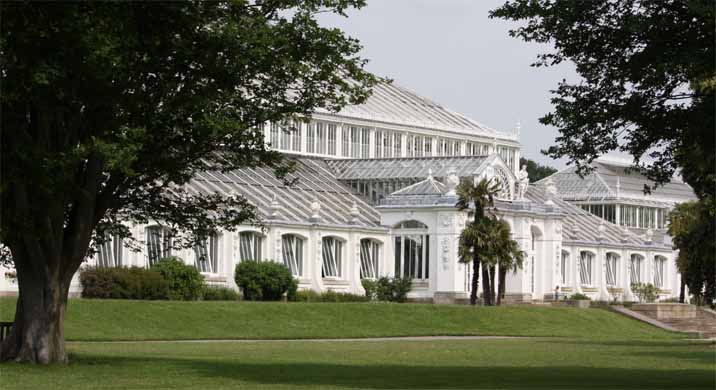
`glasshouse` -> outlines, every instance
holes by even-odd
[[[119,238],[107,241],[86,264],[110,267],[125,266],[147,266],[171,254],[195,265],[209,283],[234,287],[233,270],[239,262],[253,260],[282,262],[298,280],[300,289],[363,293],[361,280],[389,276],[404,276],[412,279],[411,300],[444,303],[460,302],[470,295],[470,267],[458,261],[458,238],[471,212],[457,209],[455,187],[463,179],[492,178],[501,184],[495,212],[511,226],[512,235],[527,255],[522,269],[507,274],[506,300],[528,302],[553,299],[556,286],[563,294],[581,293],[598,300],[635,300],[630,284],[639,282],[655,284],[660,300],[678,295],[680,283],[669,238],[664,234],[664,216],[669,207],[692,196],[689,187],[679,182],[647,197],[638,191],[646,180],[623,173],[611,175],[613,165],[598,165],[596,173],[583,179],[568,169],[530,186],[525,168],[519,166],[520,151],[519,128],[507,132],[493,129],[394,84],[378,84],[372,96],[362,105],[350,106],[337,113],[319,110],[307,122],[265,124],[265,141],[297,164],[292,186],[274,177],[272,169],[253,168],[227,172],[202,172],[188,184],[188,191],[244,197],[259,209],[264,227],[244,226],[232,232],[219,232],[192,249],[173,250],[171,232],[159,222],[130,227],[144,247],[139,251],[128,249]],[[18,288],[10,270],[4,269],[6,277],[0,280],[0,293],[15,294]],[[70,293],[78,294],[80,286],[74,282]]]

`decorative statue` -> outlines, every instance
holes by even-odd
[[[445,180],[445,184],[447,188],[447,192],[446,195],[451,196],[456,195],[456,187],[459,185],[460,181],[459,177],[456,174],[456,169],[453,167],[449,167],[447,171],[447,176]]]
[[[518,199],[520,200],[524,199],[524,196],[529,185],[529,178],[528,173],[526,169],[526,165],[522,165],[521,169],[517,175],[519,185],[518,186]]]

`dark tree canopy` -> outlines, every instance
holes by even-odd
[[[520,158],[520,166],[526,166],[530,183],[535,182],[547,177],[557,172],[557,169],[550,166],[540,164],[532,160],[524,158]]]
[[[289,124],[323,106],[333,110],[365,99],[376,79],[364,70],[365,61],[357,55],[361,45],[338,30],[319,27],[315,17],[318,12],[344,13],[347,8],[363,6],[364,0],[240,0],[228,2],[139,2],[55,3],[3,2],[0,40],[2,88],[2,118],[0,190],[1,211],[0,242],[10,249],[18,277],[20,293],[13,332],[3,345],[0,358],[45,362],[66,361],[62,324],[70,280],[82,262],[94,238],[101,240],[105,231],[128,232],[117,220],[137,222],[160,221],[176,231],[192,232],[187,241],[196,240],[214,230],[258,221],[254,209],[240,195],[228,198],[186,193],[181,187],[199,170],[224,170],[261,165],[275,168],[282,175],[290,168],[282,162],[280,154],[266,148],[261,125],[267,121]]]
[[[553,44],[554,51],[540,55],[534,66],[548,66],[567,61],[573,62],[581,80],[575,83],[561,82],[553,93],[554,110],[540,119],[543,124],[555,126],[561,132],[556,144],[545,152],[553,158],[566,157],[584,173],[593,159],[614,149],[631,154],[637,166],[650,178],[659,183],[668,182],[677,168],[701,198],[716,191],[716,163],[714,118],[716,78],[715,63],[715,16],[713,0],[670,1],[636,0],[609,1],[571,0],[511,0],[491,12],[490,16],[515,21],[525,21],[524,25],[511,31],[511,35],[527,41]],[[653,164],[644,163],[651,158]]]

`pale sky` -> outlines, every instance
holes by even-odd
[[[537,119],[551,110],[550,93],[561,79],[575,80],[577,76],[570,64],[549,68],[534,68],[529,66],[536,58],[537,54],[550,48],[509,37],[508,31],[512,24],[502,20],[488,18],[488,11],[502,4],[505,0],[368,0],[368,5],[361,10],[350,12],[348,18],[330,15],[320,18],[323,25],[339,27],[349,35],[360,40],[364,47],[362,56],[370,60],[368,70],[379,76],[391,78],[395,83],[493,128],[506,130],[515,128],[517,121],[521,123],[522,156],[560,168],[564,167],[564,162],[554,161],[539,151],[551,145],[558,133],[555,129],[541,125]]]

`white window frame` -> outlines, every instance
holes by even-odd
[[[168,227],[159,225],[151,225],[146,227],[145,232],[146,241],[145,243],[147,266],[150,267],[158,261],[164,258],[172,256],[172,232]],[[158,236],[153,233],[154,231],[158,231]],[[158,253],[155,259],[153,253]]]
[[[194,265],[202,274],[213,275],[219,275],[222,268],[222,235],[218,233],[215,233],[208,237],[201,243],[195,244],[192,249],[194,257]]]
[[[114,235],[107,235],[104,242],[98,245],[96,256],[97,267],[121,267],[123,264],[123,250],[124,246],[122,237],[116,234]]]
[[[281,235],[281,251],[283,264],[289,269],[294,277],[299,277],[303,276],[306,245],[307,240],[302,236],[292,233],[288,233]]]
[[[237,233],[238,246],[237,257],[236,263],[244,261],[262,261],[263,259],[265,236],[260,232],[252,230],[244,230]],[[248,248],[246,248],[246,243],[250,244]]]
[[[579,269],[580,285],[589,287],[593,286],[594,278],[594,265],[596,257],[596,254],[590,251],[584,250],[580,252],[579,261]]]
[[[430,236],[427,225],[415,220],[406,220],[397,224],[392,237],[394,245],[394,258],[395,262],[394,266],[395,276],[404,277],[410,277],[414,280],[419,281],[425,281],[429,280],[430,274]],[[402,226],[409,222],[418,224],[417,228],[408,228]],[[409,240],[416,243],[414,250],[412,244],[407,249],[405,244]],[[406,249],[411,257],[406,259]],[[418,241],[420,245],[418,249]]]
[[[378,279],[381,275],[380,269],[382,250],[383,252],[383,242],[370,238],[364,238],[359,241],[360,249],[360,266],[361,266],[359,275],[361,279],[372,279],[370,280]]]
[[[643,255],[636,253],[631,253],[629,262],[630,272],[630,284],[644,283],[644,271],[645,258]],[[636,266],[634,265],[636,261]]]
[[[617,253],[613,252],[607,252],[605,256],[605,279],[606,285],[610,287],[614,287],[618,285],[619,269],[619,263],[620,257]]]
[[[342,238],[335,236],[324,236],[321,240],[321,268],[322,278],[327,279],[342,279],[345,273],[343,269],[345,265],[346,242]]]

